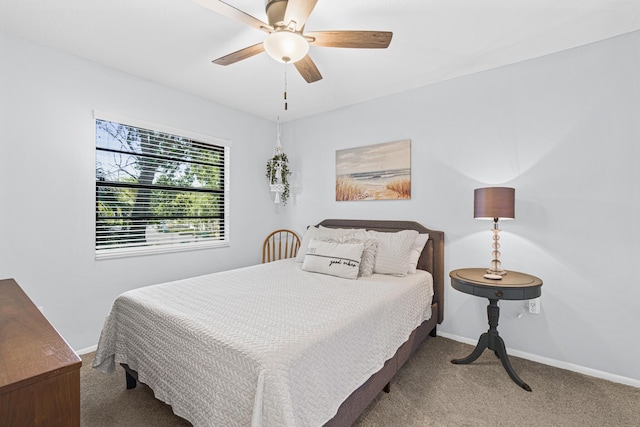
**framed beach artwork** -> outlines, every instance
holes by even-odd
[[[340,150],[336,150],[336,201],[373,200],[394,200],[411,198],[411,141],[407,140],[376,144]]]

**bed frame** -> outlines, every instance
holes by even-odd
[[[443,322],[444,296],[444,232],[428,229],[416,222],[411,221],[355,220],[326,219],[317,225],[331,228],[359,228],[384,232],[395,232],[403,230],[415,230],[421,233],[429,233],[429,239],[419,259],[417,268],[432,273],[433,279],[434,295],[432,301],[432,317],[415,329],[407,341],[401,345],[393,357],[387,361],[380,371],[374,374],[361,386],[357,389],[343,402],[335,416],[325,424],[325,427],[342,427],[351,426],[381,391],[390,392],[390,381],[409,358],[429,336],[436,336],[436,325]],[[137,385],[137,372],[130,368],[125,364],[121,364],[125,370],[127,390],[133,388]]]
[[[349,220],[329,219],[322,221],[319,225],[331,228],[358,228],[386,232],[395,232],[408,229],[417,231],[421,233],[429,233],[429,239],[419,259],[417,268],[428,271],[432,274],[433,278],[434,295],[432,301],[432,317],[415,329],[409,338],[385,364],[381,370],[374,374],[361,386],[357,389],[343,402],[335,416],[325,424],[325,427],[342,427],[351,426],[381,391],[389,392],[391,380],[409,358],[429,336],[436,337],[436,325],[442,323],[444,310],[444,232],[429,229],[414,221],[356,220]]]

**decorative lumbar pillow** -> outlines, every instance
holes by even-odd
[[[364,246],[361,259],[358,276],[361,277],[368,277],[372,275],[374,269],[378,243],[376,239],[369,238],[366,231],[362,230],[355,233],[337,237],[332,237],[322,236],[315,238],[326,242],[347,243],[353,244],[356,243],[362,243]]]
[[[301,244],[296,257],[296,262],[304,262],[305,257],[310,240],[316,237],[324,236],[329,237],[335,237],[342,236],[347,234],[351,234],[359,230],[353,229],[337,229],[329,228],[321,226],[318,227],[314,226],[309,226],[306,231],[302,239]]]
[[[302,267],[303,270],[331,275],[351,279],[357,279],[364,245],[363,243],[347,243],[327,242],[316,239],[311,239],[309,243]]]
[[[410,253],[418,235],[418,231],[412,230],[405,230],[398,232],[378,232],[372,230],[368,232],[370,236],[378,241],[378,247],[374,269],[374,273],[385,274],[399,276],[406,276],[409,268]]]
[[[428,240],[429,236],[427,233],[420,233],[417,237],[411,249],[410,255],[409,266],[408,274],[415,274],[417,269],[417,264],[420,256]]]

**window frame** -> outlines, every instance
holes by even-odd
[[[224,139],[155,123],[131,118],[94,109],[93,115],[94,139],[93,143],[94,151],[94,163],[97,158],[97,140],[98,136],[96,124],[98,120],[107,121],[133,127],[147,129],[188,139],[224,149],[224,161],[223,196],[224,200],[222,205],[224,210],[222,227],[224,235],[222,240],[208,240],[183,243],[167,243],[156,245],[146,245],[122,248],[98,248],[97,230],[98,224],[97,209],[97,190],[96,165],[94,164],[94,193],[93,202],[94,221],[93,225],[95,260],[138,256],[224,247],[230,247],[230,161],[231,141]]]

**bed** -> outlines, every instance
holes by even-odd
[[[417,262],[417,272],[400,278],[385,274],[377,274],[352,280],[303,270],[308,265],[291,259],[142,288],[127,292],[117,298],[103,328],[93,367],[105,372],[113,372],[118,362],[126,369],[127,388],[134,387],[137,381],[147,384],[158,399],[170,404],[174,412],[196,426],[239,425],[265,426],[350,426],[381,390],[389,391],[390,380],[428,336],[435,336],[436,325],[443,321],[444,291],[444,233],[410,221],[330,220],[322,221],[317,227],[336,230],[359,229],[396,234],[410,230],[429,236]]]

